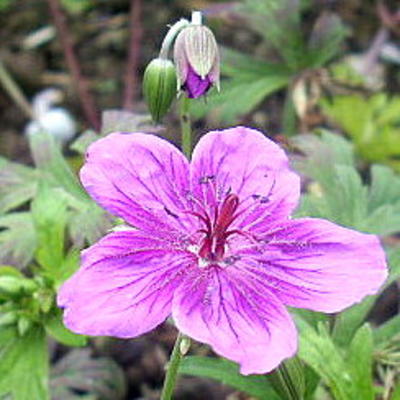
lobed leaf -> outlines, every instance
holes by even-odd
[[[37,241],[36,233],[34,227],[32,218],[30,212],[15,212],[0,216],[0,263],[14,266],[18,268],[24,268],[30,263],[33,258],[36,247]]]
[[[375,400],[375,393],[373,383],[373,341],[372,330],[368,324],[364,324],[356,333],[349,347],[347,361],[348,367],[352,378],[353,394],[353,398],[357,398],[365,400]]]
[[[31,205],[32,217],[36,231],[37,239],[36,259],[43,269],[50,275],[56,275],[64,259],[64,250],[65,230],[67,222],[67,206],[64,198],[60,193],[59,189],[52,188],[43,181],[39,188],[37,196],[33,200]]]
[[[345,362],[340,352],[333,342],[324,325],[320,323],[317,330],[308,325],[303,321],[300,320],[300,336],[299,357],[303,360],[316,372],[330,389],[333,395],[336,400],[353,400],[351,386],[351,378]]]
[[[236,120],[240,117],[245,115],[258,106],[263,100],[267,96],[285,87],[288,83],[288,76],[282,76],[278,77],[270,76],[265,76],[255,80],[251,80],[233,79],[229,81],[221,81],[221,93],[214,93],[209,96],[203,104],[198,103],[198,106],[193,111],[194,116],[199,118],[209,113],[214,117],[225,122],[231,122]]]
[[[35,325],[22,337],[17,335],[16,330],[12,328],[2,329],[0,332],[0,396],[11,395],[14,400],[46,400],[50,399],[48,385],[48,373],[49,365],[46,338],[42,328]]]
[[[31,199],[36,192],[38,175],[34,169],[17,163],[11,162],[0,156],[0,215],[4,213],[17,208],[21,206]]]
[[[45,133],[38,133],[40,134],[31,135],[29,143],[34,161],[37,168],[40,172],[41,177],[45,179],[51,186],[61,187],[78,198],[87,198],[86,194],[83,190],[78,181],[62,154],[59,146],[55,141],[53,137]]]

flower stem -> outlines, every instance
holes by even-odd
[[[182,150],[189,160],[190,159],[192,148],[192,144],[190,114],[190,99],[183,95],[180,102],[180,120],[182,139]]]
[[[159,55],[159,58],[166,59],[168,59],[168,55],[173,42],[180,31],[184,28],[189,25],[189,21],[185,19],[181,19],[173,25],[171,26],[164,39],[162,43],[161,48]]]
[[[165,378],[160,400],[171,400],[173,392],[175,387],[178,369],[183,355],[181,349],[181,344],[184,338],[185,338],[183,334],[179,332],[169,361]]]

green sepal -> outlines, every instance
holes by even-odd
[[[145,71],[143,81],[143,93],[147,103],[151,116],[155,122],[159,122],[168,111],[177,93],[177,79],[176,70],[173,62],[167,59],[157,58],[149,63]]]

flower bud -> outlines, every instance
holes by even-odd
[[[219,78],[220,72],[218,47],[214,36],[210,29],[203,25],[199,24],[191,24],[180,32],[176,39],[174,49],[174,59],[177,69],[179,89],[183,89],[189,98],[197,98],[203,96],[214,84],[219,91]]]
[[[273,373],[269,375],[272,385],[281,398],[285,400],[304,400],[305,386],[304,368],[300,360],[296,357],[293,358],[285,360]]]
[[[156,58],[149,63],[145,71],[143,81],[143,92],[151,115],[154,121],[158,122],[166,114],[170,107],[172,102],[176,96],[177,91],[176,88],[177,81],[175,65],[170,60],[161,58]]]

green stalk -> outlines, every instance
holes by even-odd
[[[182,150],[189,160],[191,155],[192,149],[192,144],[190,114],[190,99],[183,95],[180,102],[180,115],[181,135]]]
[[[170,28],[162,43],[161,48],[159,55],[159,58],[166,59],[168,59],[168,55],[173,42],[178,34],[181,30],[189,25],[189,21],[185,19],[181,19],[173,25]]]
[[[171,400],[176,383],[178,369],[183,356],[186,353],[188,345],[188,338],[179,332],[168,364],[160,400]],[[191,132],[190,112],[189,109],[190,99],[183,95],[182,95],[179,112],[181,128],[181,134],[182,150],[189,160],[190,158],[192,149]]]
[[[168,364],[165,378],[160,400],[171,400],[173,392],[175,387],[177,376],[178,369],[183,356],[181,349],[181,344],[185,336],[178,332],[178,335]]]
[[[3,62],[0,59],[0,81],[3,86],[5,90],[12,99],[30,119],[34,119],[34,114],[30,104],[21,90],[13,78],[7,70]]]

